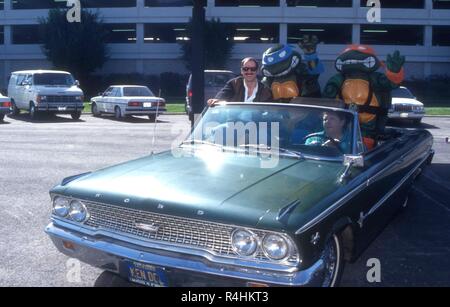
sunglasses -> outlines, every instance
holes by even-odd
[[[255,72],[257,71],[257,68],[255,67],[242,67],[242,69],[241,67],[242,71],[246,72],[250,71]]]

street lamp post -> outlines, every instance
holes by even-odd
[[[205,67],[204,58],[204,38],[205,16],[205,11],[204,6],[206,5],[206,1],[198,0],[193,0],[192,23],[193,23],[192,40],[192,61],[191,65],[192,71],[192,107],[194,115],[194,120],[190,123],[193,125],[195,121],[201,113],[204,107],[204,65]]]

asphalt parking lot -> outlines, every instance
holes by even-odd
[[[118,121],[111,118],[96,118],[84,114],[79,121],[74,121],[68,116],[59,116],[52,118],[43,118],[34,122],[29,121],[26,113],[13,118],[5,118],[5,123],[0,124],[0,231],[0,286],[95,286],[123,284],[99,270],[83,264],[81,268],[81,279],[74,282],[67,278],[71,267],[67,257],[57,252],[43,230],[48,223],[51,209],[48,190],[67,176],[98,169],[171,148],[171,144],[176,144],[189,129],[188,116],[170,115],[161,116],[155,126],[144,117]],[[342,282],[342,286],[450,286],[450,158],[450,146],[444,139],[450,136],[450,117],[426,117],[420,128],[427,129],[434,135],[436,155],[432,165],[419,177],[410,196],[407,209],[398,214],[389,225],[361,256],[357,262],[346,266]],[[368,270],[367,261],[372,258],[379,259],[381,266],[381,283],[368,283],[366,276]]]

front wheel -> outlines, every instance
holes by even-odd
[[[115,110],[115,118],[118,120],[122,119],[122,113],[120,107],[117,107],[116,105]]]
[[[92,110],[93,116],[95,117],[99,117],[100,115],[100,113],[96,104],[97,103],[93,103],[91,108]]]
[[[73,120],[78,120],[81,116],[81,112],[74,112],[70,114],[72,115],[71,116]]]
[[[324,276],[322,286],[325,287],[334,287],[338,285],[343,271],[343,248],[340,237],[336,234],[332,234],[334,235],[329,239],[325,245],[321,258],[324,263]]]
[[[29,115],[32,120],[36,120],[38,116],[38,114],[35,107],[34,103],[31,103],[29,109]]]

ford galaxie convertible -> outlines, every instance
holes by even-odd
[[[333,286],[338,284],[345,262],[354,260],[385,226],[398,209],[407,204],[408,192],[414,180],[433,157],[431,134],[424,130],[386,129],[376,148],[366,151],[362,142],[357,113],[325,101],[300,101],[289,104],[265,103],[223,103],[208,108],[185,141],[171,150],[93,172],[67,178],[50,191],[53,207],[51,222],[45,230],[61,253],[117,274],[133,282],[151,286],[179,286],[194,285],[217,286]]]

